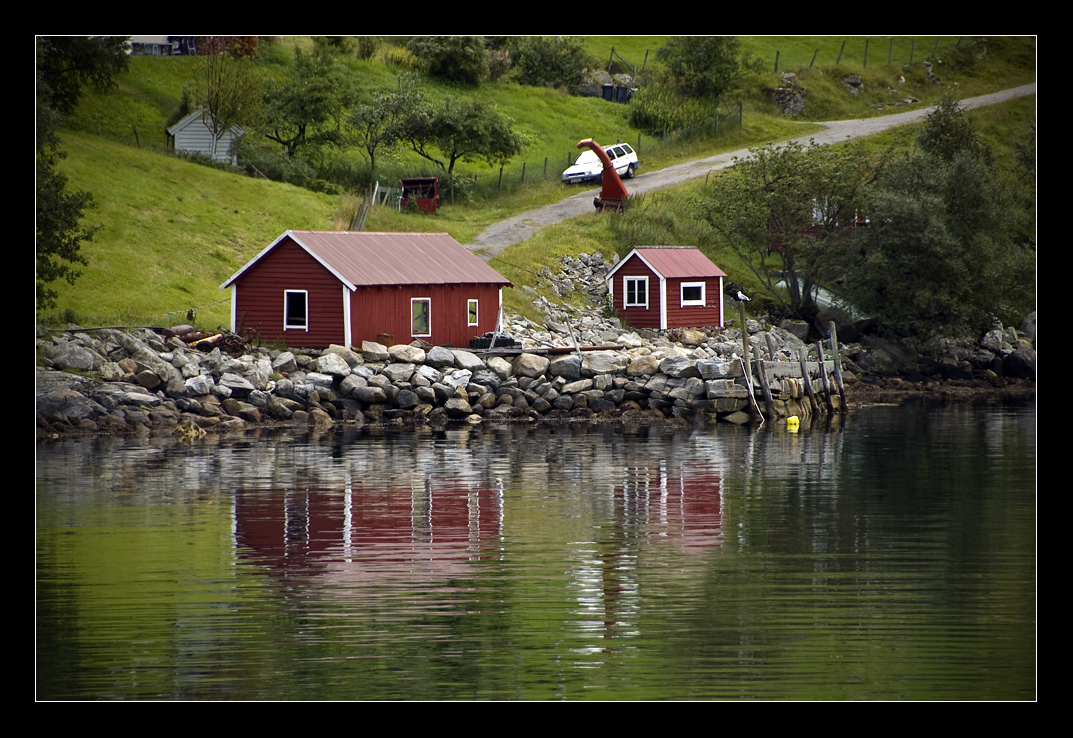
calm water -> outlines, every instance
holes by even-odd
[[[1033,699],[1036,693],[1036,471],[1035,404],[965,404],[873,408],[859,411],[835,428],[709,428],[691,432],[650,429],[453,428],[446,431],[360,430],[314,435],[211,436],[190,446],[163,439],[74,441],[37,447],[37,697],[51,699]]]

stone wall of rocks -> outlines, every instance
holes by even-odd
[[[207,353],[189,347],[177,336],[166,338],[148,330],[129,332],[108,329],[55,334],[38,342],[44,366],[37,369],[37,417],[41,433],[100,432],[141,432],[185,423],[200,428],[229,429],[270,422],[329,425],[338,422],[410,421],[436,423],[457,420],[472,422],[493,418],[562,419],[599,417],[659,421],[670,419],[747,421],[752,403],[742,369],[740,334],[734,331],[684,330],[646,337],[605,324],[585,326],[592,318],[560,313],[567,335],[513,317],[508,324],[529,350],[515,355],[483,354],[453,348],[363,343],[360,352],[337,346],[321,351],[294,351],[258,348],[235,358],[215,349]],[[789,359],[803,346],[792,334],[774,329],[771,340],[763,331],[749,337],[762,353],[784,368],[770,373],[779,414],[809,414],[797,365]],[[580,337],[614,342],[616,349],[546,354],[547,345],[568,346]]]

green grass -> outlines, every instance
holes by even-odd
[[[97,207],[87,212],[86,223],[104,227],[82,251],[90,262],[75,285],[57,284],[58,308],[39,320],[55,324],[75,313],[84,324],[157,323],[183,319],[187,309],[198,308],[198,323],[209,328],[228,323],[229,307],[218,285],[287,228],[344,229],[357,203],[352,196],[330,196],[195,165],[166,155],[165,123],[178,109],[182,87],[191,77],[195,59],[134,57],[130,72],[117,78],[117,89],[104,94],[88,93],[61,135],[68,155],[61,165],[75,188],[93,192]],[[469,203],[444,206],[435,215],[404,213],[374,207],[366,227],[370,230],[444,232],[467,244],[491,223],[578,192],[558,181],[581,138],[592,137],[604,144],[624,140],[638,147],[644,172],[704,156],[807,134],[817,121],[884,114],[872,105],[911,93],[927,103],[954,84],[964,97],[1031,82],[1035,76],[1035,44],[1031,39],[992,40],[982,60],[966,52],[953,52],[956,37],[942,39],[936,72],[944,81],[942,88],[925,84],[921,64],[909,72],[886,62],[887,37],[871,38],[868,68],[862,66],[863,39],[848,39],[842,64],[834,65],[841,37],[742,37],[749,58],[761,57],[769,67],[750,75],[740,95],[745,110],[743,127],[723,126],[718,135],[681,136],[667,141],[640,135],[627,122],[628,107],[569,95],[564,91],[493,82],[472,89],[422,81],[427,97],[468,96],[492,104],[512,118],[531,143],[502,173],[482,163],[459,164],[459,175],[477,178]],[[493,265],[519,286],[536,283],[531,274],[561,254],[600,251],[608,258],[623,242],[606,219],[593,214],[544,231],[529,241],[509,249]],[[647,202],[653,221],[635,226],[688,243],[701,237],[702,228],[683,209],[696,184]],[[780,51],[780,71],[794,70],[807,90],[806,112],[795,121],[774,110],[763,92],[781,79],[772,71],[775,51]],[[580,37],[587,51],[603,67],[612,47],[640,69],[647,50],[650,69],[662,37]],[[387,40],[372,60],[345,60],[363,88],[388,87],[403,68],[384,61],[399,49]],[[296,46],[310,50],[311,40],[291,37],[261,48],[257,67],[266,78],[282,74]],[[399,152],[385,156],[378,175],[384,184],[435,169],[413,153]],[[1012,140],[1026,108],[1006,120],[993,107],[993,141]],[[866,93],[851,96],[840,82],[845,73],[861,73]],[[529,300],[518,289],[506,298],[510,309],[527,310]],[[355,150],[337,154],[341,165],[364,166]],[[930,53],[933,38],[916,40],[917,60]],[[735,268],[727,255],[713,255],[728,273]],[[907,41],[898,38],[895,48],[907,55]],[[815,67],[807,69],[815,48],[821,48]],[[1034,101],[1017,103],[1034,111]]]
[[[72,152],[60,165],[75,187],[92,191],[96,207],[87,212],[86,223],[104,227],[81,251],[89,262],[74,286],[56,282],[59,295],[57,314],[71,308],[88,323],[112,324],[186,322],[178,314],[197,307],[199,324],[211,327],[229,323],[229,305],[218,303],[230,296],[217,288],[236,270],[286,229],[330,229],[338,199],[287,185],[246,178],[82,134],[68,132],[63,134],[66,148]]]

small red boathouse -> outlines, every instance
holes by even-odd
[[[655,246],[635,248],[607,274],[606,279],[616,315],[631,327],[661,329],[708,326],[722,326],[723,316],[722,299],[724,272],[695,247]]]
[[[296,347],[323,348],[333,344],[353,346],[386,334],[399,344],[418,339],[437,345],[469,346],[469,339],[497,329],[503,286],[512,286],[510,282],[446,233],[395,233],[286,231],[220,286],[231,289],[231,330]]]

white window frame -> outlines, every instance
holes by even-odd
[[[284,312],[284,331],[293,330],[301,330],[309,332],[309,303],[307,290],[284,290],[284,304],[283,308]],[[297,323],[291,324],[289,320],[289,306],[293,295],[300,295],[305,309],[304,311],[305,315],[304,321],[301,325]]]
[[[467,302],[467,323],[468,327],[479,326],[479,303],[478,299],[469,299]]]
[[[684,307],[691,306],[698,306],[702,307],[706,306],[706,282],[682,282],[680,288],[680,306]],[[700,288],[700,300],[687,300],[685,296],[685,290],[688,288]]]
[[[637,307],[648,309],[648,276],[623,276],[623,308]],[[639,293],[637,287],[635,287],[634,294],[634,301],[630,302],[630,283],[636,283],[639,287]],[[637,300],[639,294],[641,299]]]
[[[411,337],[429,337],[432,335],[431,324],[431,298],[427,297],[411,298],[411,309],[410,313]],[[427,329],[427,333],[419,333],[414,330],[414,307],[416,303],[426,303]]]

